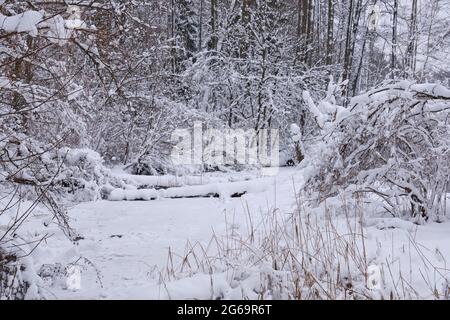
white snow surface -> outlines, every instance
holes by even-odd
[[[41,22],[43,17],[43,12],[34,11],[30,10],[17,15],[9,16],[5,16],[0,13],[0,29],[1,29],[7,32],[26,32],[33,36],[37,36],[37,24]]]
[[[169,281],[160,281],[161,271],[169,264],[168,253],[183,254],[186,248],[187,241],[207,247],[213,235],[223,235],[231,230],[247,232],[249,215],[256,226],[266,212],[276,208],[281,212],[292,212],[296,192],[305,180],[306,171],[299,168],[284,168],[277,176],[228,184],[228,193],[244,186],[253,190],[239,198],[213,198],[169,199],[161,197],[154,201],[99,201],[80,204],[70,209],[71,224],[84,238],[72,244],[51,221],[51,214],[40,207],[25,227],[30,237],[37,237],[48,234],[53,236],[40,245],[30,257],[31,270],[39,270],[43,264],[54,265],[58,263],[64,266],[74,263],[82,266],[81,289],[68,291],[64,280],[47,282],[38,278],[37,287],[49,299],[209,299],[219,296],[226,299],[241,299],[243,294],[250,299],[258,298],[255,292],[261,283],[259,273],[250,267],[244,270],[228,270],[210,275],[201,273],[189,275]],[[403,266],[404,276],[410,280],[423,299],[433,299],[432,293],[420,273],[426,274],[442,283],[440,274],[449,277],[446,261],[450,259],[450,222],[420,226],[399,219],[365,217],[366,249],[373,262],[393,261]],[[411,252],[410,238],[420,243],[421,253]],[[0,228],[6,228],[9,222],[7,215],[1,215]],[[186,195],[190,187],[179,187],[179,194]],[[34,230],[42,230],[42,223],[50,224],[40,235]],[[426,261],[431,261],[439,273],[427,266]],[[198,188],[215,189],[210,186],[192,186]],[[176,192],[177,188],[171,188],[162,192]],[[129,197],[125,189],[120,197]],[[337,204],[329,202],[330,209]],[[390,270],[395,274],[400,270]]]

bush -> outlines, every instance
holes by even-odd
[[[21,272],[24,271],[24,267],[17,262],[17,258],[14,254],[8,253],[0,248],[0,300],[6,299],[13,300],[23,300],[26,294],[29,287],[29,283],[23,280],[21,276]]]
[[[335,195],[339,189],[347,188],[353,185],[353,191],[359,193],[369,193],[381,198],[385,204],[385,209],[393,215],[413,217],[418,222],[430,219],[440,221],[446,214],[446,195],[448,191],[450,172],[450,91],[439,85],[416,85],[405,82],[384,85],[365,94],[352,99],[348,114],[335,122],[328,130],[325,136],[325,144],[328,148],[323,157],[317,173],[310,181],[321,200]]]

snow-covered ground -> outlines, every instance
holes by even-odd
[[[64,266],[74,263],[83,267],[81,289],[76,291],[66,290],[65,279],[43,283],[47,295],[51,298],[87,299],[92,298],[122,298],[153,299],[166,298],[167,294],[160,291],[161,287],[158,283],[160,270],[166,265],[169,249],[176,253],[183,254],[187,241],[208,243],[214,231],[219,234],[226,232],[227,221],[233,220],[236,225],[245,225],[247,217],[247,207],[252,208],[256,216],[275,206],[289,208],[293,202],[293,184],[294,169],[285,169],[277,177],[256,178],[248,189],[256,192],[247,194],[239,198],[222,197],[218,198],[160,199],[153,201],[102,201],[82,203],[70,209],[71,226],[84,238],[74,245],[62,234],[55,225],[50,225],[45,232],[54,235],[39,246],[32,255],[36,271],[42,264],[51,266],[58,263]],[[36,224],[51,219],[51,215],[38,208],[27,227],[31,231],[36,229]],[[240,186],[248,182],[233,182],[225,183],[226,177],[220,179],[207,178],[206,182],[217,181],[230,185],[236,184]],[[219,188],[216,183],[213,188]],[[234,177],[231,181],[239,180]]]
[[[201,274],[171,282],[162,276],[170,265],[169,250],[176,256],[185,254],[187,241],[193,245],[200,242],[206,248],[213,234],[224,235],[232,230],[245,234],[249,227],[249,219],[257,226],[266,213],[278,208],[277,212],[288,213],[293,212],[296,186],[303,182],[303,171],[293,168],[284,168],[274,177],[256,178],[250,182],[259,186],[241,197],[162,199],[147,201],[102,201],[83,203],[70,209],[71,224],[83,238],[73,245],[54,224],[46,228],[45,233],[53,234],[49,240],[41,244],[31,255],[36,272],[45,264],[47,269],[75,264],[81,268],[81,289],[68,291],[65,278],[50,277],[38,284],[48,299],[156,299],[179,298],[192,299],[196,298],[205,299],[218,295],[217,291],[221,292],[220,296],[227,298],[238,298],[243,289],[229,283],[229,274],[219,272],[213,276]],[[401,275],[417,292],[417,296],[433,299],[431,285],[441,286],[435,290],[442,291],[450,274],[446,261],[450,261],[450,222],[418,226],[406,221],[390,218],[364,217],[365,249],[372,265],[387,265],[397,270],[385,270],[385,277],[395,278]],[[36,230],[36,224],[51,220],[50,215],[39,209],[34,214],[28,230]],[[247,277],[247,289],[258,286],[258,278]],[[343,222],[343,235],[346,231],[345,219],[337,217],[336,223]]]

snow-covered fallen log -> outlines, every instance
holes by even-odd
[[[267,189],[268,183],[267,179],[258,179],[251,181],[245,181],[229,183],[218,183],[194,186],[177,187],[159,190],[155,189],[126,190],[122,189],[116,189],[112,190],[109,196],[109,200],[114,201],[133,201],[138,200],[147,201],[162,198],[170,198],[174,199],[185,198],[190,198],[213,197],[218,198],[239,197],[245,194],[263,192]]]
[[[116,174],[115,177],[129,185],[136,186],[137,188],[156,189],[161,189],[175,187],[180,187],[188,185],[200,185],[204,183],[201,176],[188,176],[180,177],[172,175],[156,176],[135,175],[123,174]]]
[[[114,173],[114,177],[129,185],[135,186],[140,189],[164,189],[176,187],[195,186],[218,183],[222,183],[242,181],[247,181],[255,178],[254,174],[227,174],[218,176],[202,175],[195,176],[195,175],[184,176],[168,175],[157,176],[121,174]]]

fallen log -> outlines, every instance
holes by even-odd
[[[268,183],[263,183],[264,178],[251,181],[246,181],[230,183],[220,183],[203,185],[178,187],[163,189],[115,189],[110,192],[108,199],[111,201],[148,201],[166,198],[170,199],[209,198],[238,198],[248,193],[254,193],[266,191]]]

